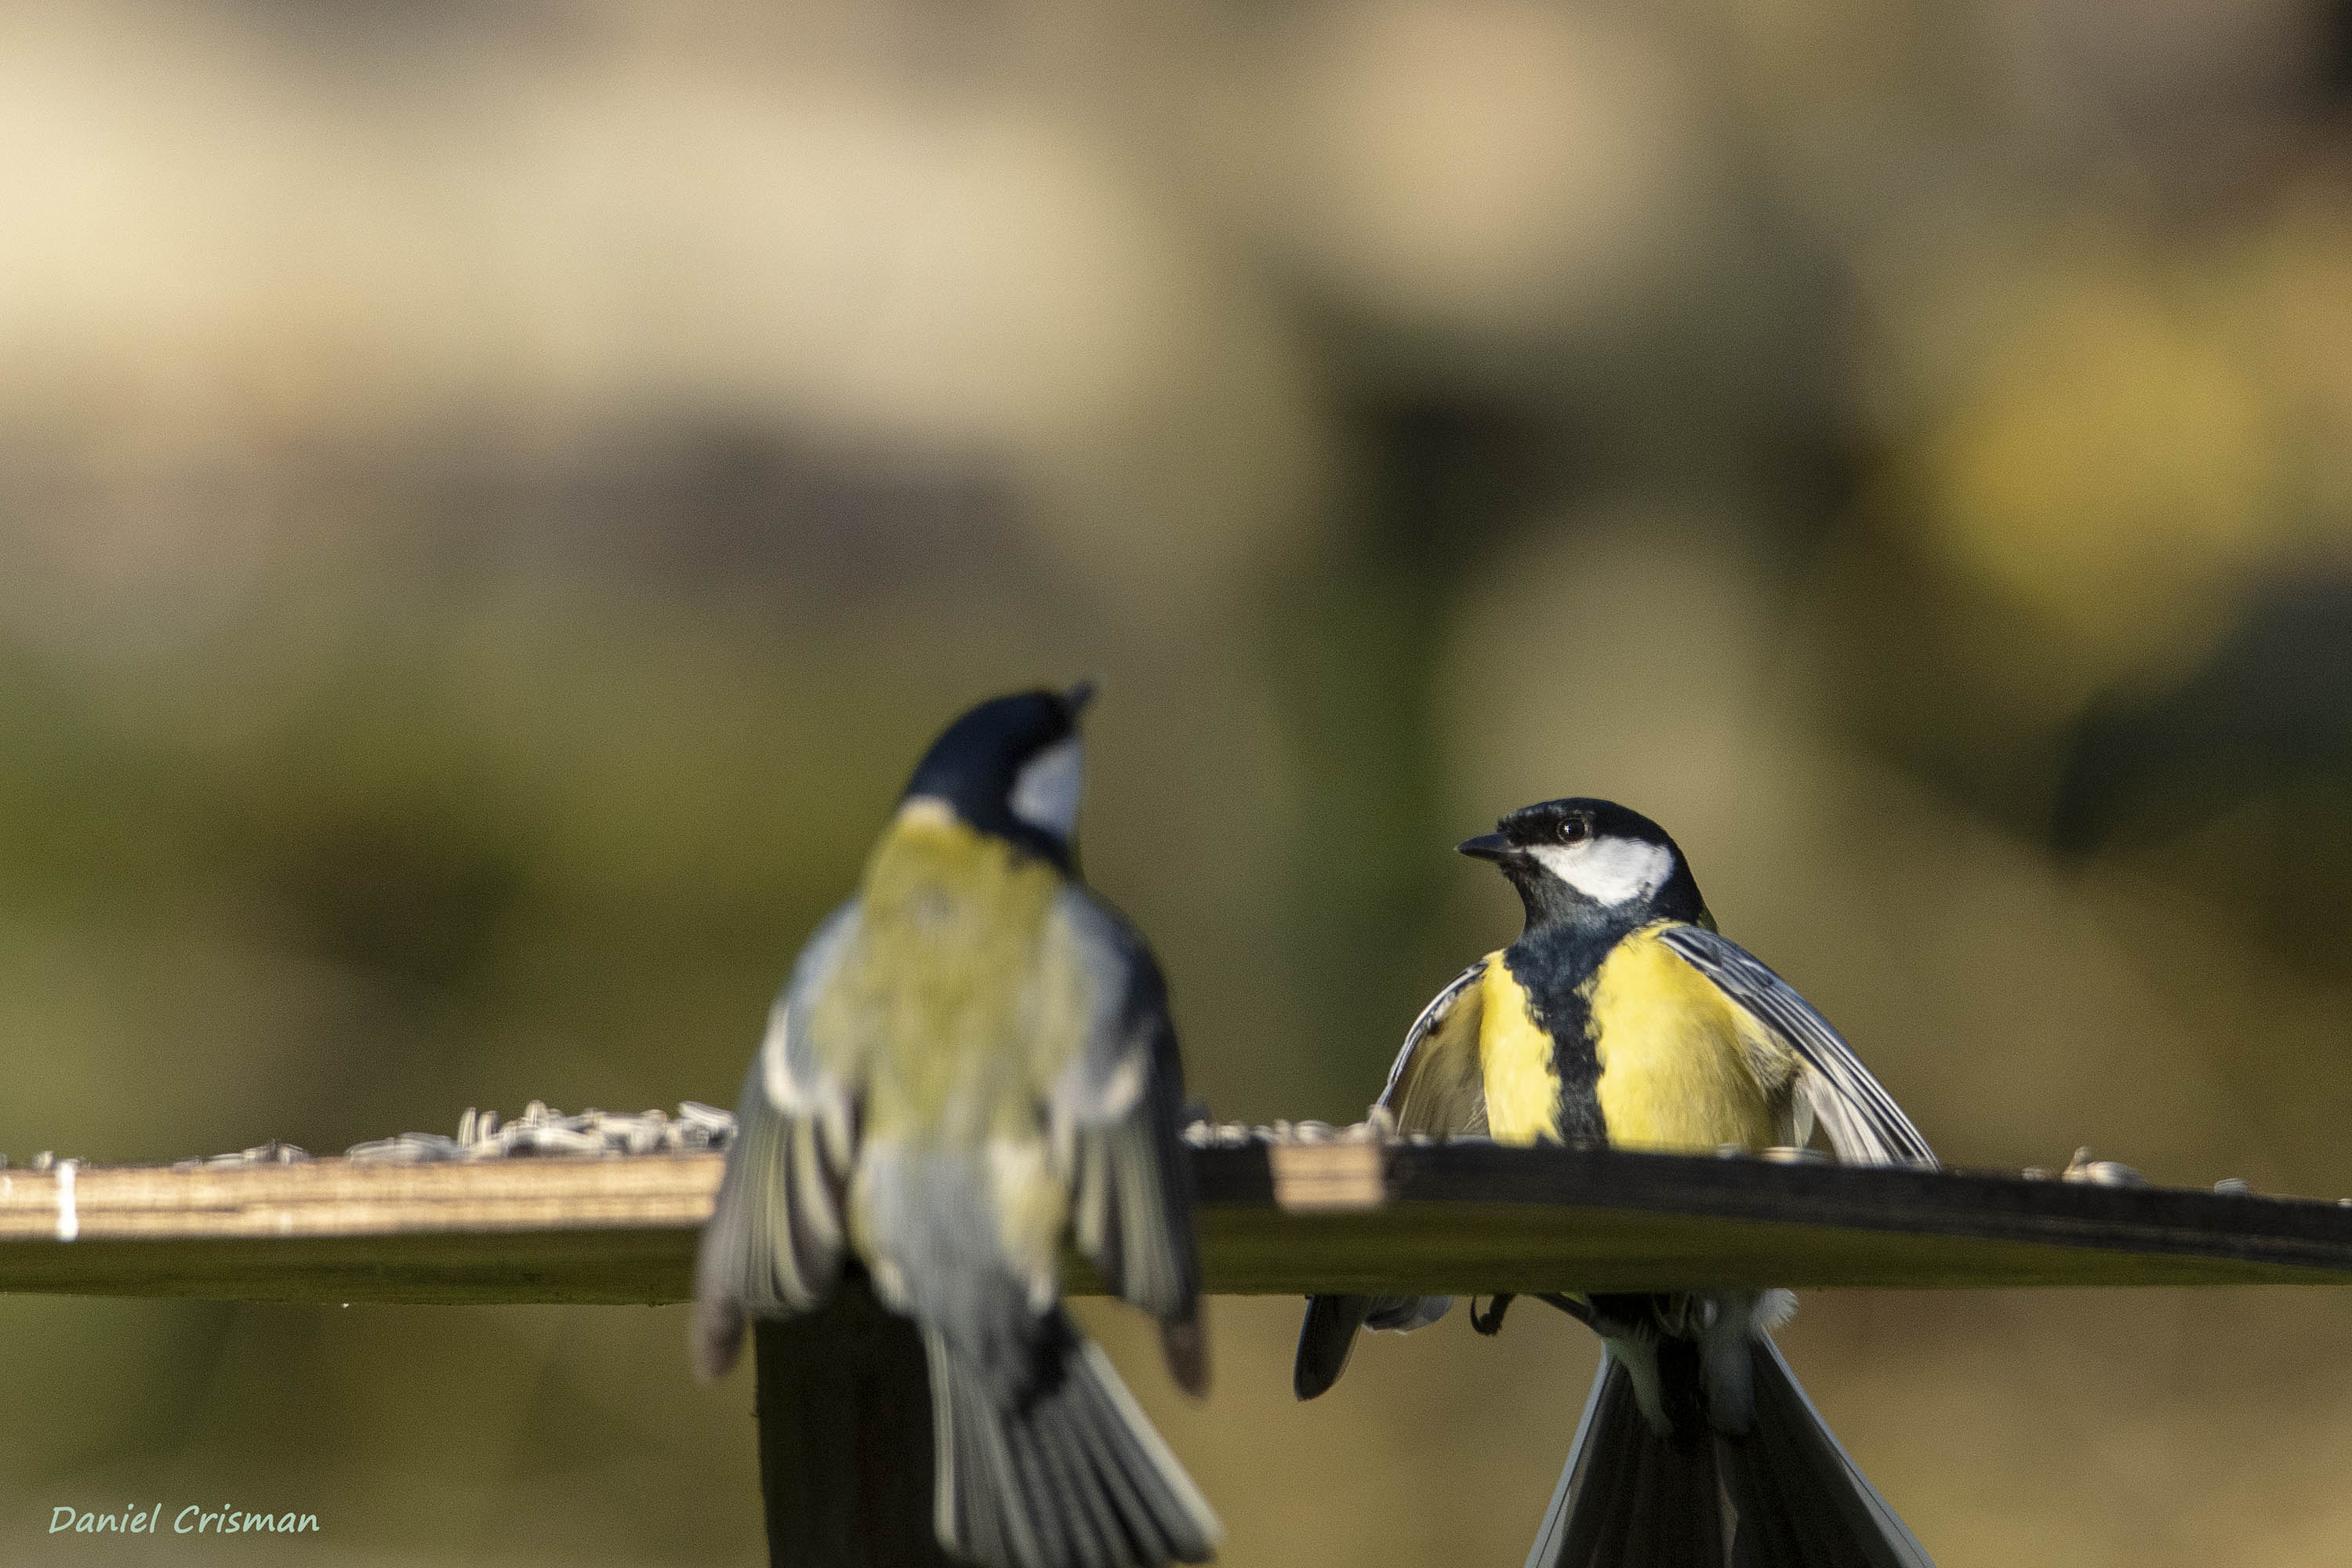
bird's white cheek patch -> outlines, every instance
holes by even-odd
[[[1664,847],[1628,838],[1606,837],[1572,845],[1531,846],[1529,852],[1545,868],[1580,893],[1604,906],[1616,906],[1651,895],[1673,874],[1673,856]]]
[[[1083,752],[1079,739],[1074,735],[1040,752],[1021,768],[1010,795],[1009,806],[1015,816],[1066,843],[1075,831],[1083,787]]]

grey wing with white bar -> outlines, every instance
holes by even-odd
[[[1438,1137],[1484,1135],[1488,1130],[1479,1037],[1483,1016],[1481,984],[1487,964],[1500,960],[1491,955],[1469,966],[1427,1005],[1409,1030],[1377,1105],[1394,1115],[1398,1131],[1427,1133]]]
[[[1397,1131],[1442,1137],[1485,1134],[1488,1130],[1479,1035],[1483,1015],[1481,982],[1488,963],[1501,961],[1493,955],[1470,965],[1427,1005],[1411,1026],[1375,1107],[1394,1116]],[[1302,1401],[1318,1397],[1337,1381],[1348,1361],[1360,1328],[1405,1331],[1434,1322],[1450,1310],[1453,1298],[1323,1294],[1309,1297],[1294,1360],[1294,1392]]]
[[[847,1237],[843,1207],[856,1144],[856,1089],[836,1072],[812,1030],[814,1005],[857,931],[857,906],[854,900],[829,917],[806,943],[772,1013],[766,1036],[748,1071],[739,1102],[737,1129],[711,1217],[704,1226],[698,1257],[692,1346],[698,1372],[716,1377],[734,1363],[746,1318],[784,1318],[812,1310],[826,1298],[837,1278]]]
[[[1852,1163],[1934,1166],[1937,1162],[1927,1141],[1825,1018],[1774,972],[1727,938],[1699,926],[1675,925],[1660,931],[1658,940],[1699,971],[1794,1058],[1797,1091],[1821,1125],[1839,1160]]]
[[[1164,979],[1146,943],[1117,911],[1080,885],[1062,892],[1048,921],[1042,968],[1049,1017],[1057,1005],[1076,1008],[1076,1047],[1053,1079],[1046,1108],[1055,1163],[1069,1184],[1074,1236],[1112,1291],[1162,1321],[1169,1362],[1179,1382],[1198,1393],[1206,1377],[1195,1321],[1201,1278],[1193,1224],[1190,1155],[1181,1137],[1182,1071]]]

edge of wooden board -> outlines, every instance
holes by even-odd
[[[1779,1284],[1800,1288],[1919,1288],[2335,1282],[2352,1280],[2352,1208],[2330,1203],[1990,1175],[1461,1142],[1440,1146],[1326,1142],[1242,1146],[1194,1152],[1206,1283],[1216,1293],[1297,1293],[1310,1289],[1467,1293],[1570,1288],[1623,1289]],[[695,1229],[708,1214],[723,1163],[716,1153],[397,1163],[328,1160],[241,1167],[110,1167],[0,1172],[0,1290],[292,1301],[673,1301],[687,1294]],[[1072,1292],[1096,1289],[1090,1269],[1073,1260]]]

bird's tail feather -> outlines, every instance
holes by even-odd
[[[1452,1297],[1381,1297],[1323,1294],[1309,1297],[1294,1362],[1294,1393],[1300,1401],[1314,1399],[1328,1389],[1343,1373],[1360,1329],[1407,1331],[1437,1321],[1451,1308]]]
[[[1631,1373],[1613,1353],[1604,1356],[1566,1466],[1526,1565],[1531,1568],[1934,1568],[1923,1548],[1836,1443],[1768,1338],[1750,1342],[1755,1408],[1752,1427],[1743,1435],[1725,1435],[1685,1418],[1673,1436],[1658,1435],[1640,1411]]]
[[[1661,1436],[1642,1415],[1631,1373],[1614,1354],[1604,1355],[1564,1470],[1528,1562],[1528,1568],[1720,1568],[1730,1563],[1724,1502],[1713,1443],[1704,1429]]]
[[[1007,1406],[936,1330],[924,1332],[933,1394],[937,1453],[936,1531],[950,1552],[992,1568],[1145,1568],[1171,1562],[1206,1562],[1222,1531],[1215,1516],[1097,1348],[1070,1329],[1060,1341],[1058,1374],[1023,1402]]]
[[[1776,1345],[1767,1337],[1750,1341],[1755,1411],[1754,1429],[1747,1436],[1717,1440],[1725,1457],[1726,1479],[1737,1504],[1744,1495],[1752,1500],[1741,1512],[1743,1541],[1752,1521],[1773,1521],[1778,1534],[1832,1543],[1832,1550],[1775,1558],[1758,1552],[1748,1559],[1762,1568],[1776,1568],[1780,1563],[1855,1564],[1859,1568],[1934,1568],[1929,1555],[1843,1450],[1795,1379]]]
[[[1300,1401],[1312,1400],[1328,1389],[1344,1371],[1356,1338],[1373,1303],[1374,1298],[1352,1295],[1309,1296],[1294,1362],[1294,1394]]]

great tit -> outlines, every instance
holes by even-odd
[[[1934,1165],[1929,1146],[1826,1021],[1779,976],[1717,931],[1688,864],[1671,837],[1653,821],[1607,800],[1570,798],[1525,806],[1458,850],[1495,864],[1521,897],[1527,928],[1513,945],[1480,959],[1441,992],[1412,1026],[1380,1100],[1403,1132],[1485,1136],[1509,1144],[1601,1142],[1651,1151],[1701,1152],[1804,1143],[1817,1122],[1842,1161]],[[1545,1297],[1601,1334],[1605,1354],[1528,1568],[1932,1568],[1926,1552],[1837,1445],[1768,1336],[1794,1306],[1787,1291],[1721,1290],[1679,1294]],[[1299,1398],[1315,1398],[1340,1375],[1359,1327],[1408,1330],[1437,1320],[1450,1298],[1310,1297],[1293,1376]],[[1505,1297],[1475,1326],[1498,1328]]]
[[[690,1348],[703,1376],[721,1374],[737,1357],[747,1319],[782,1319],[816,1309],[854,1258],[883,1304],[918,1326],[928,1368],[937,1458],[932,1530],[947,1552],[997,1568],[1113,1568],[1207,1560],[1221,1531],[1213,1513],[1103,1356],[1059,1304],[1058,1266],[1072,1235],[1113,1291],[1160,1320],[1166,1361],[1179,1384],[1197,1394],[1207,1385],[1189,1168],[1179,1131],[1182,1078],[1163,979],[1142,937],[1078,879],[1072,846],[1082,786],[1081,687],[1011,695],[978,705],[948,727],[919,763],[851,899],[812,935],[777,1003],[740,1095],[738,1132],[699,1250]]]

